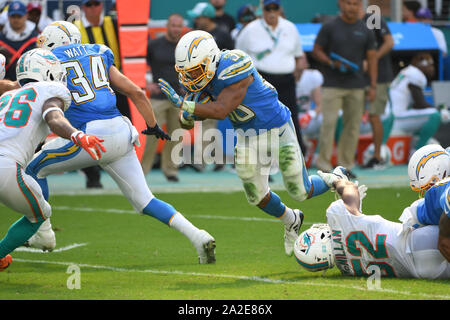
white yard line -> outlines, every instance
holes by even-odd
[[[84,264],[72,262],[63,262],[39,260],[33,260],[14,258],[15,262],[31,263],[50,264],[69,266],[70,265],[76,265],[82,268],[89,268],[101,270],[107,270],[116,272],[147,273],[169,275],[181,275],[186,276],[207,277],[226,278],[240,280],[276,284],[282,284],[306,286],[331,287],[347,289],[352,289],[361,291],[372,292],[365,287],[349,285],[324,283],[325,282],[299,281],[293,281],[267,278],[256,276],[243,276],[227,274],[216,274],[179,271],[155,270],[148,269],[144,270],[121,268],[108,266]],[[409,291],[402,291],[391,289],[380,289],[375,292],[383,292],[409,296],[418,296],[426,298],[450,299],[450,295],[442,295],[422,293],[413,293]]]
[[[75,243],[70,245],[56,249],[52,251],[54,253],[66,251],[79,247],[85,246],[89,243],[84,243],[78,244],[80,243]],[[20,248],[15,249],[14,252],[23,252],[42,253],[47,253],[40,249],[34,248],[18,247]]]
[[[188,219],[189,218],[210,219],[240,221],[255,221],[276,223],[280,223],[279,219],[273,218],[269,218],[247,217],[227,216],[211,215],[187,215]],[[70,207],[64,206],[53,206],[52,209],[56,211],[60,210],[61,211],[66,211],[89,212],[107,213],[124,214],[138,214],[136,211],[132,210],[109,209],[91,208],[87,207],[81,208]],[[315,223],[324,223],[322,222],[304,222],[303,225],[311,225]]]

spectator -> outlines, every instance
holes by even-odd
[[[214,38],[220,50],[221,49],[228,49],[230,50],[234,48],[234,44],[232,39],[230,33],[223,30],[214,20],[215,14],[215,10],[213,6],[209,3],[205,2],[200,2],[192,9],[187,12],[188,17],[194,22],[194,29],[201,30],[205,31],[211,34]]]
[[[322,121],[322,87],[324,80],[322,73],[318,70],[308,68],[302,71],[299,81],[296,84],[296,92],[297,104],[300,114],[299,119],[302,133],[310,138],[318,138]]]
[[[293,23],[281,17],[281,0],[264,0],[263,5],[263,17],[248,24],[237,39],[236,48],[243,50],[250,55],[256,68],[263,77],[265,79],[276,88],[280,101],[289,108],[295,128],[297,138],[303,153],[306,152],[301,133],[298,121],[298,110],[296,104],[296,94],[295,92],[296,82],[300,77],[301,70],[305,69],[306,59],[301,45],[299,32]]]
[[[402,11],[402,20],[405,22],[417,22],[416,13],[421,7],[421,5],[418,1],[412,0],[408,0],[403,2]]]
[[[221,28],[225,31],[230,34],[233,29],[235,28],[236,24],[234,18],[230,15],[226,13],[224,9],[226,2],[226,0],[210,0],[210,2],[213,6],[215,9],[215,13],[214,22]]]
[[[151,95],[151,102],[157,122],[161,124],[166,123],[166,131],[170,136],[175,129],[180,128],[179,119],[179,112],[172,104],[162,92],[157,82],[158,78],[162,78],[169,82],[172,87],[176,89],[177,93],[183,96],[178,80],[178,75],[174,67],[175,63],[175,51],[176,45],[181,36],[184,25],[184,18],[180,15],[175,13],[170,15],[167,21],[167,31],[165,35],[156,39],[149,41],[147,53],[147,62],[151,69],[153,77],[153,82],[148,84]],[[166,141],[161,156],[161,169],[168,181],[178,182],[178,168],[171,159],[171,153],[177,141]],[[145,175],[152,169],[158,143],[158,139],[152,136],[148,136],[146,142],[145,148],[141,162],[144,173]]]
[[[227,32],[220,28],[217,23],[213,20],[215,16],[215,9],[210,3],[204,2],[200,2],[192,9],[187,12],[188,17],[194,21],[194,28],[198,30],[202,30],[210,33],[214,38],[220,50],[227,49],[234,49],[234,43],[229,32]],[[202,137],[207,130],[217,128],[217,120],[211,119],[207,119],[201,122],[201,134],[197,134],[196,130],[194,145],[198,145],[202,144],[202,148],[194,148],[194,159],[200,159],[204,160],[202,151],[204,150],[209,143],[208,141],[203,141]],[[205,167],[204,163],[193,166],[195,170],[202,171]],[[224,169],[224,164],[216,164],[214,170],[217,171]]]
[[[430,11],[432,14],[432,19],[437,20],[441,20],[446,21],[449,19],[450,5],[450,1],[448,0],[419,0],[421,4],[422,7],[430,9]]]
[[[439,29],[432,26],[431,27],[431,29],[439,47],[439,48],[442,52],[444,57],[447,56],[448,51],[447,50],[447,44],[445,36],[443,32]],[[427,24],[431,25],[432,22],[432,13],[430,9],[426,8],[420,8],[416,13],[416,17],[418,21]]]
[[[440,112],[426,101],[423,92],[429,80],[433,78],[435,71],[434,62],[432,56],[426,52],[422,52],[413,57],[409,66],[401,70],[390,86],[390,96],[392,104],[392,112],[394,116],[394,121],[392,131],[404,133],[417,136],[418,140],[411,148],[410,155],[423,146],[427,144],[429,140],[439,128],[441,122],[448,122],[448,113],[444,113],[442,117]]]
[[[332,171],[331,159],[335,130],[339,112],[342,108],[343,129],[342,134],[338,142],[338,164],[345,167],[351,177],[356,177],[352,171],[355,163],[355,154],[360,131],[360,124],[365,104],[365,80],[363,72],[363,60],[367,58],[370,81],[370,86],[368,90],[369,101],[373,101],[376,95],[377,75],[376,46],[374,33],[367,28],[364,22],[359,19],[362,2],[361,0],[340,0],[341,14],[329,22],[323,24],[315,41],[313,52],[314,57],[324,65],[323,106],[323,124],[320,131],[319,146],[319,154],[317,162],[317,168],[323,171]]]
[[[381,155],[381,147],[383,142],[383,125],[380,117],[385,113],[385,108],[388,101],[388,92],[389,86],[394,77],[390,52],[394,45],[394,41],[386,21],[380,16],[381,28],[375,28],[372,30],[375,36],[376,44],[376,57],[378,60],[378,74],[376,95],[375,100],[369,103],[369,121],[372,131],[372,138],[374,146],[374,150],[373,157],[365,164],[364,168],[372,168],[384,166]],[[366,24],[370,16],[362,11],[363,20]],[[369,79],[366,80],[369,84]]]
[[[35,48],[38,34],[36,30],[36,24],[27,20],[27,10],[25,4],[20,1],[12,1],[9,6],[8,11],[8,21],[0,34],[0,53],[4,54],[6,58],[6,73],[5,78],[14,81],[16,80],[16,64],[19,57],[25,52]]]
[[[81,43],[103,44],[109,47],[114,54],[114,65],[120,70],[121,65],[117,27],[117,23],[112,17],[104,15],[103,10],[103,2],[95,0],[82,0],[82,6],[81,19],[73,22],[80,30],[82,38]],[[98,166],[82,169],[82,170],[87,176],[86,188],[103,188],[101,181],[101,168]],[[127,116],[130,120],[131,118],[127,97],[123,95],[117,92],[116,91],[117,106],[122,115]]]
[[[255,12],[255,8],[251,5],[247,4],[246,5],[242,5],[238,10],[237,15],[237,20],[239,21],[239,25],[236,26],[231,32],[231,37],[235,42],[242,29],[251,22],[257,19]]]
[[[40,2],[36,2],[35,1],[28,3],[27,7],[28,19],[36,24],[39,34],[45,27],[53,22],[53,20],[48,17],[43,11],[42,13],[42,6]]]

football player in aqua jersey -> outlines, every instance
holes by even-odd
[[[9,253],[26,242],[52,214],[51,207],[44,197],[40,187],[32,177],[25,173],[24,169],[31,159],[38,145],[51,131],[63,138],[70,144],[72,149],[82,150],[95,159],[100,159],[105,150],[101,143],[103,141],[92,135],[87,135],[71,126],[68,120],[64,117],[63,113],[71,104],[70,94],[63,80],[64,73],[58,60],[51,52],[43,49],[33,49],[20,57],[17,64],[17,77],[20,88],[4,93],[0,98],[0,202],[12,209],[25,215],[10,227],[6,235],[0,242],[0,272],[8,267],[12,259]]]
[[[175,51],[176,69],[179,74],[179,80],[190,95],[196,97],[191,93],[200,93],[200,99],[205,91],[215,101],[198,103],[184,99],[177,94],[164,79],[159,79],[159,86],[176,107],[180,108],[181,123],[185,123],[199,118],[224,119],[228,117],[231,121],[237,135],[237,142],[235,150],[235,160],[236,172],[242,181],[248,202],[257,206],[268,214],[280,219],[285,225],[284,245],[286,254],[292,255],[294,243],[303,220],[303,213],[297,209],[291,209],[281,202],[280,197],[269,189],[268,179],[272,158],[277,158],[285,186],[289,194],[296,200],[301,201],[323,193],[330,188],[319,176],[308,176],[301,150],[297,140],[289,109],[279,101],[277,92],[273,86],[262,78],[253,65],[251,58],[242,50],[230,50],[220,51],[214,39],[209,33],[202,31],[191,31],[182,37],[178,43]],[[338,168],[336,174],[343,174],[343,168]],[[263,158],[269,156],[269,160]]]
[[[68,22],[60,21],[51,24],[44,29],[38,40],[38,46],[51,50],[59,60],[66,73],[68,87],[71,92],[72,103],[66,115],[73,126],[89,134],[94,133],[103,139],[107,151],[99,161],[93,160],[83,152],[73,149],[66,139],[55,139],[44,145],[40,152],[36,154],[26,170],[38,180],[48,198],[48,187],[44,178],[51,174],[79,169],[99,164],[115,181],[122,192],[136,211],[153,217],[182,233],[188,238],[197,250],[200,264],[215,263],[215,240],[209,233],[194,226],[180,213],[169,204],[156,198],[149,189],[134,147],[139,141],[139,134],[127,117],[122,117],[116,106],[116,97],[113,89],[117,90],[131,99],[147,123],[147,129],[141,133],[155,136],[162,139],[171,139],[157,125],[150,102],[143,91],[117,69],[114,65],[114,56],[111,50],[104,45],[80,43],[81,35],[76,26]],[[30,238],[30,246],[34,242]]]
[[[442,146],[435,144],[423,146],[412,155],[408,165],[408,172],[411,188],[415,191],[419,191],[421,199],[417,200],[409,207],[405,210],[400,219],[408,227],[416,228],[427,225],[439,225],[439,237],[438,246],[444,256],[450,261],[450,207],[449,202],[450,180],[450,154]]]

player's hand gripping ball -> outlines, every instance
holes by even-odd
[[[186,111],[180,110],[180,116],[179,114],[181,127],[184,129],[189,130],[193,128],[195,124],[195,121],[202,121],[205,119],[192,114],[191,114]],[[188,93],[184,100],[193,101],[197,103],[207,103],[213,101],[212,97],[206,92],[199,92],[197,93]]]

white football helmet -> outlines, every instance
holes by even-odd
[[[422,192],[427,190],[437,182],[450,176],[450,156],[443,147],[437,144],[430,144],[418,149],[410,158],[408,166],[408,172],[411,188],[415,191],[420,191]]]
[[[203,89],[214,77],[220,57],[220,51],[212,35],[207,32],[199,30],[186,33],[179,41],[175,50],[175,59],[176,61],[175,68],[179,75],[179,80],[190,92],[197,92]]]
[[[300,234],[294,244],[294,254],[298,263],[304,268],[309,271],[314,272],[328,269],[333,267],[335,263],[334,256],[332,252],[331,239],[331,230],[328,224],[314,224],[312,227]]]
[[[39,48],[27,52],[20,57],[17,63],[16,70],[17,80],[21,86],[25,85],[28,81],[26,80],[39,81],[48,81],[65,82],[64,72],[59,61],[55,55],[49,51]]]
[[[73,44],[81,43],[81,34],[78,28],[73,24],[69,22],[63,21],[56,21],[45,27],[39,36],[37,42],[37,46],[44,49],[51,50],[50,51],[58,47],[66,45]]]

